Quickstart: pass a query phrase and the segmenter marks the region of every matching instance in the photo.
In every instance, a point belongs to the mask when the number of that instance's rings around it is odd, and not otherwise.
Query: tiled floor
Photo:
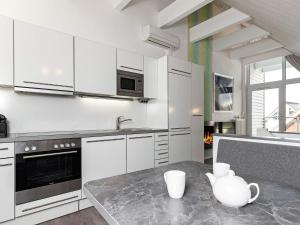
[[[90,208],[82,210],[78,212],[61,217],[44,223],[38,224],[41,225],[108,225],[101,215],[98,213],[94,207],[90,207]]]

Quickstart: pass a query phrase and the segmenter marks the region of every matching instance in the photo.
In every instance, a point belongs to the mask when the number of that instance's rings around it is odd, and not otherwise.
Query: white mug
[[[228,175],[230,173],[232,173],[234,176],[234,171],[230,170],[230,165],[226,163],[214,163],[213,168],[213,172],[215,176],[216,177],[220,177]]]
[[[168,192],[170,197],[176,199],[182,198],[185,188],[185,176],[186,176],[185,172],[177,170],[172,170],[164,173],[164,178],[167,186]]]

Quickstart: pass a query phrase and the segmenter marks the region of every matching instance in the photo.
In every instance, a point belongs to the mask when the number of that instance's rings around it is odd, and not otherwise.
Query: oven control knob
[[[64,148],[64,144],[60,144],[60,147],[63,148]]]
[[[71,143],[71,146],[74,147],[77,145],[75,143]]]
[[[65,143],[65,147],[70,147],[70,144],[69,143]]]
[[[25,153],[26,152],[30,151],[30,148],[29,147],[25,147],[24,151],[25,149]]]
[[[32,146],[31,149],[32,150],[34,151],[38,149],[37,148],[36,146]]]
[[[56,143],[54,146],[54,149],[58,149],[59,147]]]

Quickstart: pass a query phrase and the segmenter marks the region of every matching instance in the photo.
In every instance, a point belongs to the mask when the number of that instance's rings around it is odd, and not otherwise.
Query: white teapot
[[[241,207],[256,200],[258,197],[260,192],[258,184],[255,183],[247,184],[244,179],[238,176],[235,176],[234,171],[230,170],[229,169],[228,175],[222,177],[216,178],[213,174],[209,173],[205,173],[209,179],[212,186],[214,195],[218,201],[220,201],[223,205],[231,207]],[[251,194],[250,187],[252,186],[256,187],[257,191],[257,194],[252,198],[251,199]]]

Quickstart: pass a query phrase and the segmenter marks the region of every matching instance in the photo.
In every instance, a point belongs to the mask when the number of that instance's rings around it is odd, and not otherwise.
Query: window
[[[300,72],[290,64],[288,62],[285,58],[278,57],[272,59],[266,60],[248,65],[248,110],[249,108],[247,118],[250,129],[247,131],[253,135],[257,135],[257,129],[261,128],[265,128],[272,131],[300,132],[300,93],[300,80]]]

